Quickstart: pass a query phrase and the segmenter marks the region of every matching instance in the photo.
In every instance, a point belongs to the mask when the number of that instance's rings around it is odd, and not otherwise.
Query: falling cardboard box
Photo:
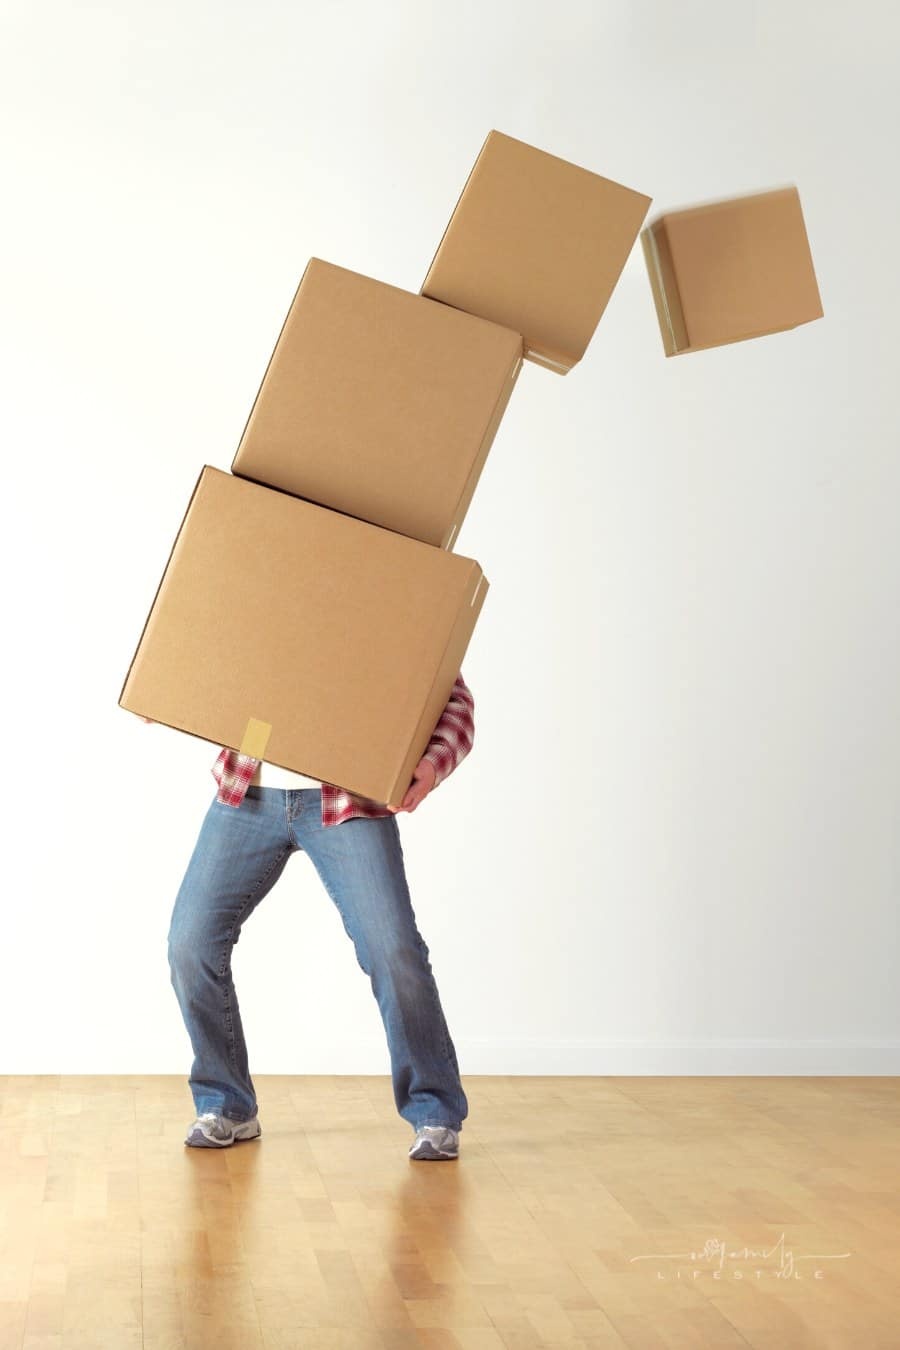
[[[525,358],[564,375],[582,358],[627,260],[652,198],[493,129],[488,135],[470,173],[419,293],[522,333],[525,341]]]
[[[521,365],[522,341],[520,334],[314,257],[304,271],[232,462],[232,472],[441,548],[451,549],[463,521]]]
[[[790,186],[664,213],[642,230],[641,239],[666,357],[709,348],[789,329],[824,316],[797,187]]]
[[[489,586],[477,562],[206,466],[197,480],[119,698],[120,707],[215,743],[399,808],[416,766],[446,705]]]

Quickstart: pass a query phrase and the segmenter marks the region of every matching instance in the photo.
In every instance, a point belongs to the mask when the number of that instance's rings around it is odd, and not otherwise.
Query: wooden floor
[[[455,1161],[414,1163],[405,1156],[413,1131],[395,1112],[388,1077],[256,1077],[263,1137],[217,1152],[185,1148],[183,1137],[193,1112],[186,1081],[175,1077],[16,1077],[0,1079],[0,1349],[9,1350],[413,1350],[514,1350],[625,1347],[661,1349],[898,1350],[900,1340],[900,1080],[887,1078],[548,1078],[463,1076],[470,1107]]]

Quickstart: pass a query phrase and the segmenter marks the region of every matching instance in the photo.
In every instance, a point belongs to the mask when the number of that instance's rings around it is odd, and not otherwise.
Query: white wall
[[[856,1073],[900,1071],[897,991],[900,785],[897,314],[896,11],[887,5],[554,3],[362,4],[111,3],[6,7],[0,48],[6,239],[2,253],[5,512],[4,808],[3,1072],[189,1073],[190,1051],[169,980],[165,942],[171,907],[208,801],[215,747],[123,713],[117,696],[192,486],[203,462],[227,469],[293,289],[310,254],[417,291],[476,151],[493,126],[654,196],[652,211],[792,182],[799,186],[826,317],[785,334],[665,360],[639,245],[635,248],[584,361],[565,379],[526,365],[455,549],[481,561],[492,586],[463,670],[476,698],[477,740],[469,760],[401,827],[412,893],[464,1073]],[[254,1072],[388,1072],[379,1012],[336,912],[302,854],[248,923],[233,959]]]

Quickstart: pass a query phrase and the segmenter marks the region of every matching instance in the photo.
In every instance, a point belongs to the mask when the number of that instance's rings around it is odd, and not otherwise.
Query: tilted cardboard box
[[[399,807],[416,766],[446,705],[489,586],[477,562],[206,466],[197,480],[119,698],[120,707],[201,738]]]
[[[314,257],[303,273],[231,465],[234,473],[441,548],[453,547],[521,366],[522,340],[518,333]]]
[[[664,213],[642,231],[641,240],[666,356],[710,348],[789,329],[824,316],[797,187],[790,186]]]
[[[490,131],[465,184],[419,293],[520,332],[525,340],[525,357],[563,375],[582,358],[630,253],[652,198],[498,131]]]

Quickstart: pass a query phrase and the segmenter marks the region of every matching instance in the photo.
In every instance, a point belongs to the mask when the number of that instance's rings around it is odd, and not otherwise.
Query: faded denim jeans
[[[418,930],[407,884],[397,816],[354,817],[327,828],[321,825],[321,790],[250,786],[240,808],[211,801],[175,902],[167,941],[171,978],[195,1055],[189,1081],[197,1114],[213,1111],[237,1121],[253,1117],[258,1110],[231,967],[231,953],[246,920],[279,879],[291,854],[305,851],[338,910],[360,966],[370,980],[386,1032],[395,1104],[401,1117],[411,1125],[448,1125],[459,1131],[469,1109],[425,943]]]

